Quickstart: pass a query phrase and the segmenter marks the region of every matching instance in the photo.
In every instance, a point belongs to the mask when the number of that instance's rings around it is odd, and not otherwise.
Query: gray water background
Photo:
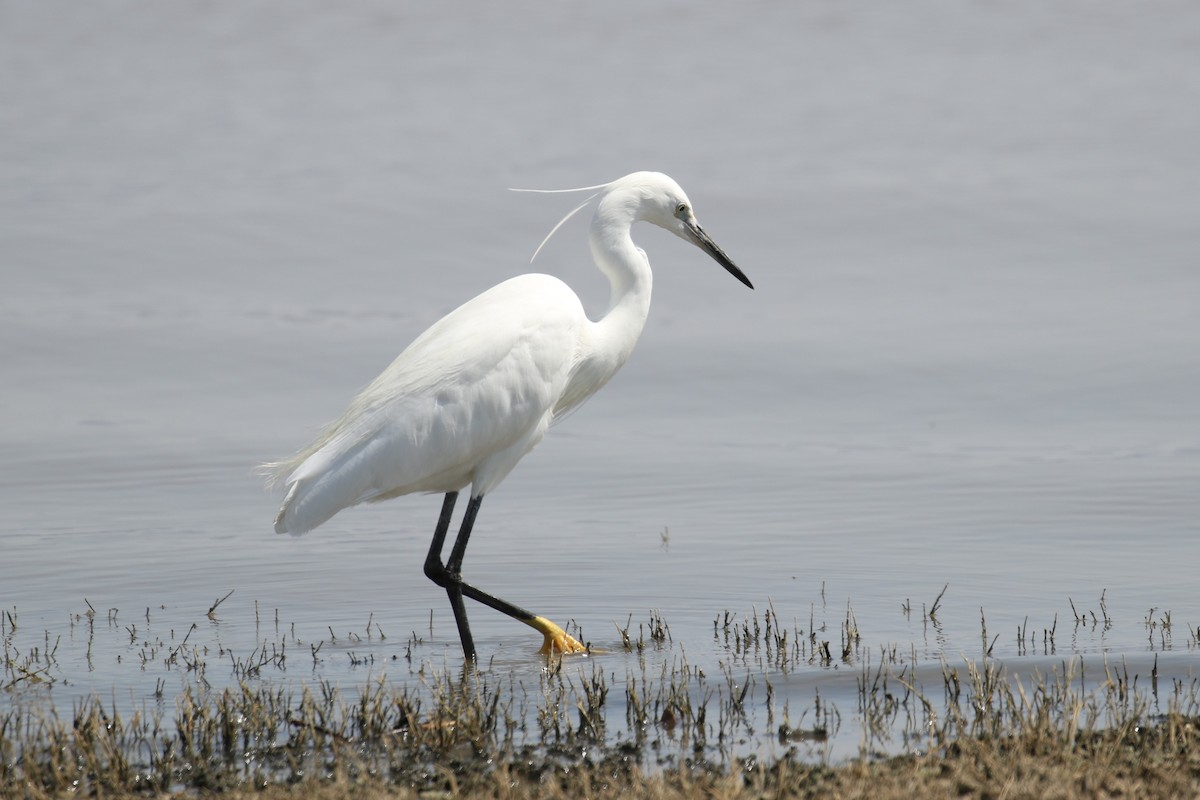
[[[410,631],[422,631],[428,654],[453,664],[458,644],[445,598],[420,572],[440,499],[418,496],[346,512],[303,539],[271,532],[276,503],[251,470],[299,447],[426,326],[476,292],[530,268],[563,276],[597,314],[608,290],[588,258],[584,220],[568,223],[529,268],[532,249],[572,203],[571,196],[509,194],[505,188],[587,186],[642,168],[671,173],[690,194],[700,220],[757,285],[749,292],[698,251],[646,225],[634,232],[655,268],[655,299],[642,341],[624,372],[526,459],[484,505],[465,567],[473,583],[560,621],[575,620],[597,646],[615,648],[619,626],[656,608],[671,627],[675,657],[713,669],[728,656],[711,625],[726,609],[743,616],[771,605],[786,624],[837,623],[851,606],[864,640],[955,662],[981,655],[980,612],[1011,670],[1044,669],[1046,659],[1022,661],[1015,630],[1057,628],[1057,651],[1193,672],[1200,612],[1200,6],[1182,2],[662,4],[159,3],[0,3],[0,607],[17,612],[17,647],[65,633],[57,685],[40,698],[60,705],[90,692],[143,702],[155,681],[127,665],[138,644],[115,640],[87,660],[70,621],[90,604],[176,637],[195,620],[202,636],[243,653],[260,642],[254,614],[292,624],[310,641],[377,622],[390,636],[371,650],[390,659]],[[541,669],[527,629],[480,607],[471,616],[481,655],[518,674]],[[778,682],[801,706],[832,672],[816,666]],[[303,676],[361,683],[364,673],[332,657]],[[1074,627],[1072,610],[1099,613],[1102,592],[1113,625]],[[936,630],[920,616],[947,583]],[[1165,640],[1148,624],[1167,610],[1176,627]],[[215,624],[203,612],[233,588]],[[605,655],[618,675],[627,656]]]

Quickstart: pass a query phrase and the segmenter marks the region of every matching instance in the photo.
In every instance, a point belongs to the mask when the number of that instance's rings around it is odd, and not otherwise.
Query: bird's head
[[[683,189],[669,176],[656,172],[637,172],[608,184],[602,203],[625,203],[633,219],[647,221],[671,232],[705,251],[731,274],[748,287],[753,288],[752,283],[698,223],[691,203]]]
[[[594,224],[627,226],[643,219],[663,228],[701,248],[746,286],[753,289],[752,283],[700,226],[685,192],[672,178],[660,172],[636,172],[606,184],[565,190],[516,189],[513,191],[554,192],[597,191],[573,209],[556,224],[534,252],[531,262],[559,228],[594,199],[600,197]]]

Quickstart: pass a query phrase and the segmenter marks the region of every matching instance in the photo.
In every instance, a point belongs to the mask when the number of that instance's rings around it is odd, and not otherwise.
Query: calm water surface
[[[1200,11],[1188,4],[990,4],[743,5],[696,14],[683,4],[456,10],[444,6],[104,2],[63,13],[42,3],[0,4],[0,376],[0,605],[17,615],[16,649],[62,636],[56,685],[35,696],[60,705],[92,692],[146,702],[163,672],[130,667],[147,635],[175,642],[196,622],[196,640],[246,653],[282,625],[310,644],[330,635],[377,660],[368,670],[335,656],[273,678],[360,684],[420,632],[420,658],[454,665],[457,641],[445,599],[420,571],[440,499],[420,496],[345,513],[303,539],[271,533],[275,503],[251,470],[298,447],[425,326],[473,294],[517,272],[571,200],[505,193],[505,186],[584,186],[642,168],[668,171],[688,190],[706,227],[759,287],[749,293],[698,252],[657,230],[634,231],[657,269],[652,315],[633,361],[605,391],[549,437],[484,505],[465,570],[474,583],[559,620],[574,620],[598,647],[617,648],[618,627],[660,611],[673,641],[651,658],[689,661],[717,674],[730,657],[712,622],[728,610],[740,618],[771,606],[786,625],[827,625],[834,644],[849,607],[865,642],[911,650],[926,665],[980,656],[982,611],[994,649],[1017,674],[1046,669],[1048,653],[1020,648],[1015,631],[1056,628],[1057,656],[1131,660],[1189,677],[1196,668],[1200,548],[1200,150]],[[569,280],[597,313],[608,293],[589,261],[582,222],[571,222],[549,244],[535,267]],[[478,648],[495,670],[537,674],[534,644],[523,627],[480,608],[472,613]],[[846,668],[804,668],[773,679],[797,709],[820,691],[852,718],[854,685]],[[91,603],[103,633],[89,653],[77,616]],[[1102,595],[1112,626],[1074,626],[1074,612],[1100,614]],[[601,656],[618,680],[636,657]],[[936,628],[921,616],[947,584]],[[353,642],[372,620],[389,638]],[[1173,636],[1155,636],[1163,613],[1170,612]],[[231,589],[215,623],[204,612]]]

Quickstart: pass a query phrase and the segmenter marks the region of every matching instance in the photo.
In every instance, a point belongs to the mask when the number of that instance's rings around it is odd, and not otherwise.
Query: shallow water
[[[386,663],[414,630],[426,639],[419,657],[454,663],[457,644],[447,603],[419,571],[440,500],[416,497],[345,513],[304,539],[271,533],[275,501],[252,474],[254,464],[295,450],[426,325],[475,292],[517,272],[570,200],[506,193],[505,186],[585,186],[643,167],[668,171],[687,188],[703,223],[757,284],[750,293],[695,251],[654,229],[635,233],[656,267],[655,307],[635,357],[610,387],[551,435],[485,503],[466,565],[472,582],[561,621],[575,620],[596,645],[616,650],[619,627],[659,609],[673,633],[667,652],[717,673],[728,658],[712,620],[773,606],[782,621],[808,631],[810,616],[836,629],[850,606],[865,640],[952,661],[981,655],[981,614],[1010,670],[1041,669],[1015,631],[1056,628],[1057,653],[1148,662],[1161,652],[1180,676],[1192,671],[1200,612],[1194,565],[1200,562],[1200,227],[1200,78],[1195,51],[1200,12],[1188,4],[1155,3],[1155,14],[1113,3],[825,6],[754,4],[696,13],[685,5],[478,9],[469,17],[439,6],[103,2],[62,15],[44,4],[6,4],[0,12],[0,262],[5,286],[0,295],[0,606],[16,612],[20,650],[66,631],[52,702],[119,689],[146,700],[161,673],[130,670],[140,637],[109,635],[89,661],[69,622],[91,603],[111,630],[133,625],[173,642],[195,621],[203,641],[244,653],[261,644],[262,622],[278,616],[310,642],[379,624],[389,639],[352,645]],[[607,296],[574,221],[553,238],[535,266],[570,281],[595,311]],[[517,674],[540,668],[525,628],[479,608],[472,619],[482,658]],[[801,706],[822,686],[852,709],[829,670],[814,666],[779,681]],[[363,680],[349,659],[327,658],[295,679]],[[1101,596],[1114,624],[1074,627],[1074,612],[1100,614]],[[936,629],[921,619],[946,584]],[[1173,637],[1155,637],[1163,612],[1174,622]],[[203,613],[231,589],[214,624]]]

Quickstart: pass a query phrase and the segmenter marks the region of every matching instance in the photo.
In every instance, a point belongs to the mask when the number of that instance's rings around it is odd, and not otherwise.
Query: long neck
[[[608,310],[594,325],[597,354],[614,361],[610,365],[612,372],[619,368],[630,355],[647,319],[651,299],[652,275],[646,255],[635,246],[630,235],[630,227],[634,220],[633,208],[602,207],[592,221],[589,237],[592,254],[597,265],[610,281],[610,300]]]

